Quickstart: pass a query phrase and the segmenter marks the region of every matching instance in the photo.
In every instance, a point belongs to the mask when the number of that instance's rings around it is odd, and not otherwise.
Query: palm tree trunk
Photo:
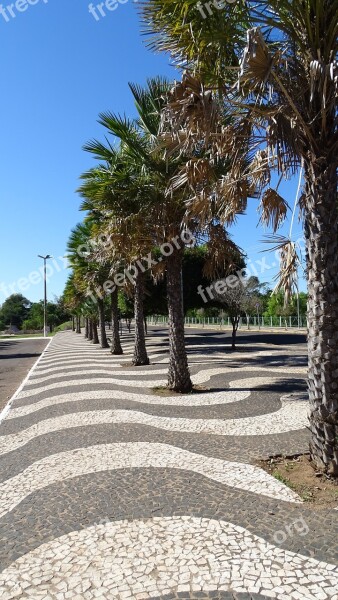
[[[192,388],[185,345],[184,322],[183,297],[182,274],[182,267],[183,249],[174,251],[167,259],[167,290],[168,302],[169,324],[169,360],[168,387],[173,390],[183,393],[191,392]]]
[[[92,341],[93,344],[100,344],[98,334],[97,319],[95,317],[92,321],[93,338]]]
[[[89,335],[89,320],[87,316],[85,319],[85,338],[88,339]]]
[[[136,366],[145,365],[149,365],[149,359],[147,353],[145,341],[144,320],[143,304],[144,294],[144,277],[143,273],[139,271],[135,277],[134,302],[135,330],[135,339],[134,354],[132,364]]]
[[[307,247],[308,294],[308,330],[309,376],[308,382],[310,406],[310,428],[311,432],[310,453],[316,467],[333,476],[338,476],[338,270],[337,266],[338,246],[338,225],[337,178],[335,160],[328,161],[324,158],[306,164],[306,217],[305,228]]]
[[[76,317],[72,316],[72,331],[75,332],[75,318]]]
[[[88,340],[91,341],[93,340],[93,321],[90,317],[89,322],[89,327],[88,336]]]
[[[100,330],[101,348],[106,349],[104,348],[109,348],[109,346],[106,334],[105,325],[105,309],[104,300],[100,298],[98,301],[99,316],[100,322]]]
[[[81,334],[81,325],[80,316],[77,315],[76,318],[76,332],[77,334]]]
[[[121,345],[119,330],[119,323],[118,300],[118,290],[116,286],[111,293],[111,312],[112,322],[111,345],[111,353],[114,355],[119,355],[123,354],[123,351]]]

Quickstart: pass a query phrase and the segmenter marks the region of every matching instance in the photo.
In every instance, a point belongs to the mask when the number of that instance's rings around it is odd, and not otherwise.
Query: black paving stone
[[[143,425],[129,424],[103,424],[99,425],[73,428],[50,433],[32,440],[16,450],[0,456],[0,481],[4,481],[22,471],[34,462],[52,454],[60,452],[93,445],[123,442],[144,442],[163,443],[176,446],[195,453],[231,461],[238,461],[244,463],[254,463],[261,458],[266,459],[271,456],[282,455],[290,456],[307,452],[309,447],[309,434],[307,430],[302,430],[275,435],[257,436],[218,436],[206,434],[171,432]]]
[[[251,395],[248,399],[228,404],[221,404],[209,406],[196,406],[192,407],[170,406],[170,396],[166,407],[154,404],[146,404],[146,396],[144,402],[110,399],[93,399],[81,401],[72,401],[43,408],[24,416],[4,421],[1,431],[1,435],[15,434],[41,421],[62,416],[62,415],[97,410],[130,410],[144,413],[150,415],[191,419],[217,419],[221,420],[245,418],[274,413],[282,407],[279,398],[262,400],[260,392]]]
[[[304,537],[294,530],[281,545],[285,549],[331,563],[338,563],[338,511],[310,510],[306,504],[299,506],[231,488],[189,471],[174,469],[141,468],[116,470],[84,475],[54,484],[31,494],[16,507],[0,519],[0,558],[3,569],[21,556],[44,543],[75,530],[79,531],[103,520],[142,519],[163,516],[196,516],[228,521],[245,528],[276,546],[274,535],[301,516],[308,526],[308,533]],[[289,374],[289,367],[305,367],[307,363],[305,336],[289,333],[284,335],[262,332],[253,334],[243,330],[238,335],[239,352],[233,353],[230,348],[230,331],[187,329],[187,341],[193,345],[202,343],[202,348],[187,348],[191,361],[195,355],[203,353],[208,360],[216,357],[212,364],[191,364],[191,373],[228,366],[232,371],[226,374],[216,374],[201,386],[214,391],[229,389],[230,380],[272,377],[283,381],[255,389],[247,400],[229,404],[197,407],[179,407],[167,405],[163,406],[121,400],[95,400],[71,402],[46,408],[21,418],[6,421],[1,425],[0,436],[17,432],[41,420],[75,412],[112,409],[134,410],[156,415],[192,418],[224,419],[249,417],[273,413],[279,409],[281,395],[298,392],[304,397],[306,386],[303,374]],[[59,452],[101,444],[120,442],[145,442],[164,443],[207,456],[246,463],[254,463],[259,459],[271,456],[300,454],[307,451],[309,436],[307,430],[264,436],[221,436],[172,432],[135,424],[105,424],[58,431],[36,438],[21,448],[0,457],[0,482],[11,478],[36,461]],[[58,372],[39,385],[32,377],[29,389],[36,390],[50,383],[57,384],[53,390],[16,400],[14,407],[25,406],[69,392],[107,389],[107,384],[80,384],[87,372],[75,369],[73,374]],[[61,334],[55,339],[35,373],[35,378],[43,376],[45,369],[59,363],[64,341],[81,345],[63,362],[84,356],[81,346],[91,350],[95,358],[110,364],[109,352],[83,341],[83,336]],[[151,600],[268,600],[265,595],[217,591],[206,593],[185,593],[156,597]],[[151,369],[168,367],[154,359],[147,375],[140,377],[138,389],[112,384],[112,389],[124,392],[142,393],[146,402],[147,381],[166,379],[165,374],[154,375]],[[150,328],[150,335],[157,338],[156,348],[150,351],[167,356],[168,344],[166,327]],[[111,378],[137,379],[137,375],[111,367]],[[123,335],[123,344],[132,342],[132,335]],[[255,371],[243,372],[245,366],[255,367]],[[78,386],[67,386],[70,376]],[[128,349],[123,358],[131,358],[133,352]],[[258,351],[267,351],[267,356],[257,356]],[[224,352],[224,359],[214,356]],[[147,343],[154,346],[154,339]],[[47,363],[52,358],[56,363]]]
[[[268,498],[226,486],[189,471],[166,469],[143,468],[139,469],[124,469],[85,475],[51,485],[30,495],[9,513],[0,519],[0,536],[3,542],[0,548],[0,563],[3,569],[19,557],[46,542],[75,530],[79,531],[103,520],[143,519],[164,516],[193,516],[228,521],[246,529],[276,546],[274,536],[277,531],[283,531],[302,516],[308,528],[308,533],[302,536],[295,528],[280,547],[303,555],[334,564],[338,561],[338,514],[334,511],[311,511],[303,505],[296,505]]]

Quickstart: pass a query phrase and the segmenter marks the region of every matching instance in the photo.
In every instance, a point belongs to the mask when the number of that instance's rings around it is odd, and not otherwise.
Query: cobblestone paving
[[[164,385],[168,359],[166,330],[152,330],[147,340],[152,365],[138,369],[131,367],[132,336],[124,337],[124,356],[116,357],[72,333],[57,334],[0,426],[0,596],[2,600],[22,599],[39,600],[179,600],[213,599],[218,600],[338,600],[338,511],[312,511],[294,492],[255,465],[257,459],[279,454],[290,455],[305,452],[308,444],[305,347],[301,342],[290,346],[258,340],[243,339],[238,353],[224,352],[224,338],[217,332],[190,332],[188,350],[193,381],[204,389],[193,395],[157,395],[152,388]]]

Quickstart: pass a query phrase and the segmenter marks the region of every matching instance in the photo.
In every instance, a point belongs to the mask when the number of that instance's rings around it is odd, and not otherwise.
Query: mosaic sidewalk
[[[167,396],[156,394],[153,388],[164,385],[168,360],[166,330],[151,331],[147,341],[151,364],[147,367],[130,367],[133,345],[132,336],[124,336],[124,356],[115,357],[70,331],[55,336],[0,425],[0,599],[61,600],[157,600],[209,598],[223,600],[338,600],[338,510],[310,510],[296,493],[258,467],[256,460],[278,454],[293,455],[308,450],[305,347],[259,343],[255,345],[242,343],[240,352],[225,354],[220,333],[188,332],[188,353],[193,382],[203,388],[199,394]]]

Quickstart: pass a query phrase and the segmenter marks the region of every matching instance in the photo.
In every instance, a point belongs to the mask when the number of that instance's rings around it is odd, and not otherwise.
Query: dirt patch
[[[266,461],[261,461],[258,463],[260,467],[293,490],[311,507],[318,509],[333,509],[338,507],[338,481],[332,479],[318,472],[313,468],[308,455],[304,455],[291,459],[283,458],[273,458]]]
[[[156,395],[167,397],[171,397],[180,396],[183,394],[182,393],[171,390],[164,386],[153,387],[152,390],[153,394]],[[212,390],[209,388],[207,388],[200,385],[195,385],[190,393],[190,394],[194,394],[210,392]]]

